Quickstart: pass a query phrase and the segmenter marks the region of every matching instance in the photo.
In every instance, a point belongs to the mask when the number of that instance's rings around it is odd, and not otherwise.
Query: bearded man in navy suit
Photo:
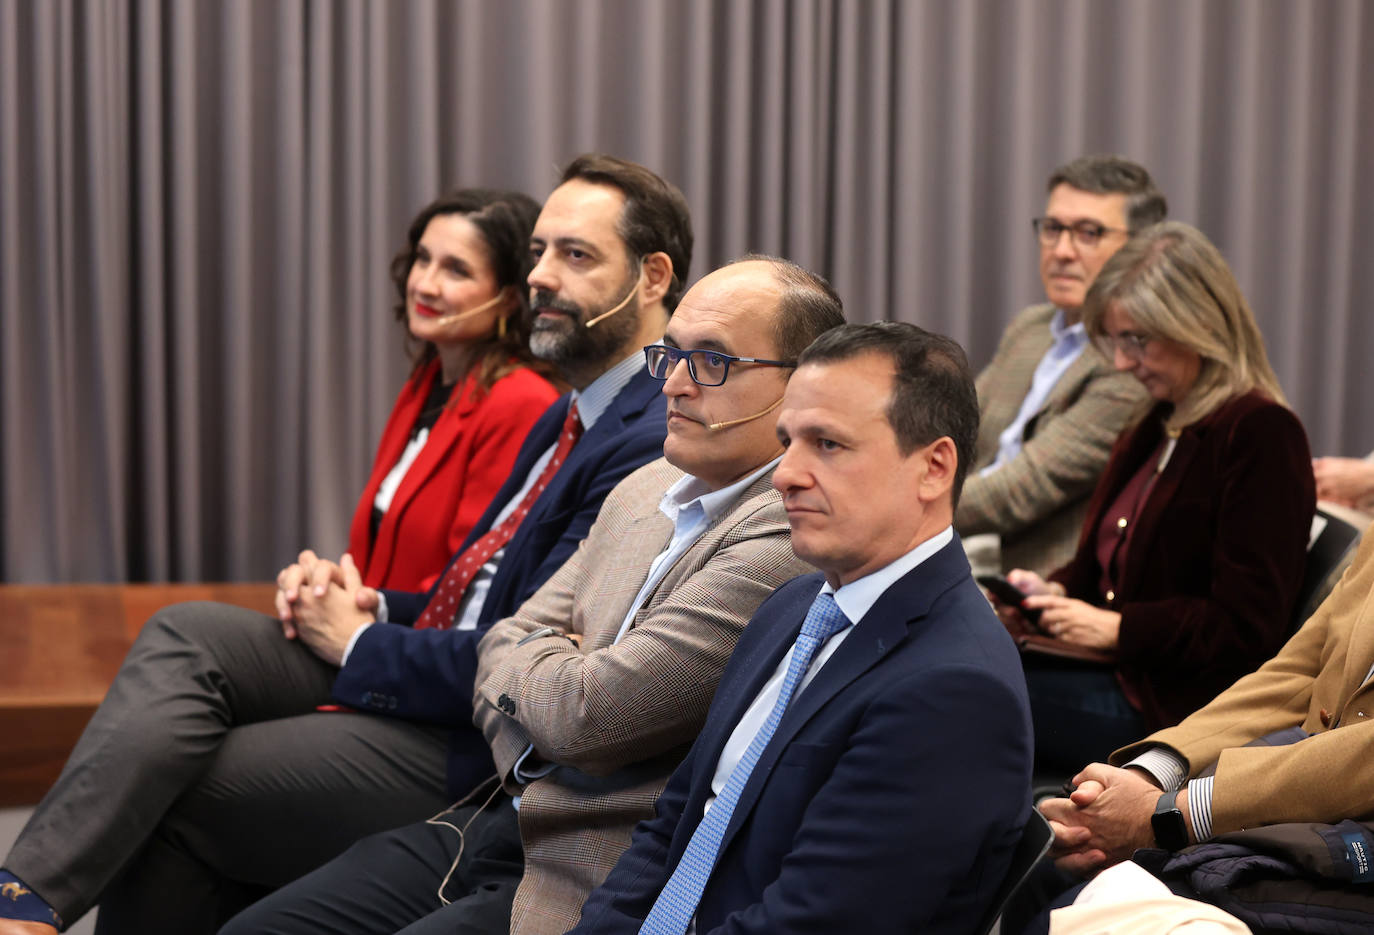
[[[1005,874],[1028,813],[1032,740],[1025,686],[1015,648],[972,579],[951,519],[977,434],[978,406],[964,355],[958,344],[908,324],[882,322],[833,329],[808,347],[787,389],[776,429],[786,452],[773,478],[785,501],[795,553],[822,571],[783,585],[754,615],[728,665],[700,737],[659,800],[655,818],[638,826],[630,848],[584,906],[577,933],[835,932],[861,926],[865,932],[965,933],[974,931]]]

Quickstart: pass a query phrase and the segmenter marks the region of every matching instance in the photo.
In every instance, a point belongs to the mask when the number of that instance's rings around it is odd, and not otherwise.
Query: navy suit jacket
[[[890,587],[790,706],[747,782],[697,911],[697,932],[764,933],[863,931],[867,933],[967,933],[973,931],[1004,876],[1028,813],[1033,738],[1024,680],[1015,646],[971,578],[958,538]],[[700,736],[658,801],[655,818],[637,826],[630,848],[584,906],[577,934],[635,933],[676,865],[702,816],[721,749],[795,638],[823,579],[811,574],[785,584],[756,613],[732,655]]]
[[[413,630],[411,626],[438,588],[438,583],[427,593],[385,591],[389,624],[370,626],[359,638],[331,691],[337,701],[362,710],[454,727],[449,762],[449,790],[459,796],[494,770],[484,738],[471,725],[477,643],[492,623],[510,615],[571,556],[592,525],[608,492],[631,471],[662,456],[667,417],[661,382],[642,370],[631,379],[592,427],[586,431],[509,542],[490,587],[475,630]],[[520,490],[537,458],[555,442],[569,408],[567,395],[550,407],[528,434],[509,477],[454,558],[489,530],[502,508]]]

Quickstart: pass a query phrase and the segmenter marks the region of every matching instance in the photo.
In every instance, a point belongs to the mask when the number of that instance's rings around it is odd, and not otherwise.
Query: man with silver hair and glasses
[[[1142,410],[1147,397],[1137,381],[1118,371],[1090,345],[1080,320],[1083,299],[1100,269],[1133,233],[1166,217],[1166,200],[1143,167],[1118,155],[1084,156],[1056,169],[1049,177],[1046,213],[1032,221],[1040,246],[1039,268],[1048,302],[1026,308],[1008,325],[992,361],[976,378],[981,418],[976,457],[955,518],[956,529],[966,538],[990,533],[1000,538],[1000,571],[1023,567],[1044,574],[1064,564],[1073,554],[1090,496],[1119,432]],[[976,543],[968,543],[977,572],[994,571]]]

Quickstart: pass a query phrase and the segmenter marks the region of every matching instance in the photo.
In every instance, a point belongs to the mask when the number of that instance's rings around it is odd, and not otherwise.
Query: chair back
[[[1361,534],[1360,529],[1326,509],[1319,507],[1314,514],[1309,540],[1303,578],[1294,609],[1295,618],[1291,629],[1294,633],[1317,608],[1330,592],[1352,556]]]
[[[988,935],[997,923],[1006,904],[1040,860],[1048,851],[1053,839],[1053,832],[1047,820],[1032,807],[1029,819],[1024,827],[1005,878],[994,895],[987,912],[980,923],[975,935]]]

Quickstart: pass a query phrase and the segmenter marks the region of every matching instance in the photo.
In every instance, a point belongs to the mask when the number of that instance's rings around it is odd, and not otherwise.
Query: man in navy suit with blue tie
[[[908,324],[882,322],[832,329],[808,348],[786,391],[777,429],[786,452],[773,477],[786,505],[795,552],[822,571],[785,584],[756,612],[731,658],[701,734],[660,798],[655,818],[638,826],[630,848],[585,905],[576,935],[596,933],[821,932],[967,933],[974,931],[1004,875],[1028,813],[1032,738],[1025,687],[1016,650],[974,582],[950,522],[977,434],[978,405],[964,355],[956,343]]]

